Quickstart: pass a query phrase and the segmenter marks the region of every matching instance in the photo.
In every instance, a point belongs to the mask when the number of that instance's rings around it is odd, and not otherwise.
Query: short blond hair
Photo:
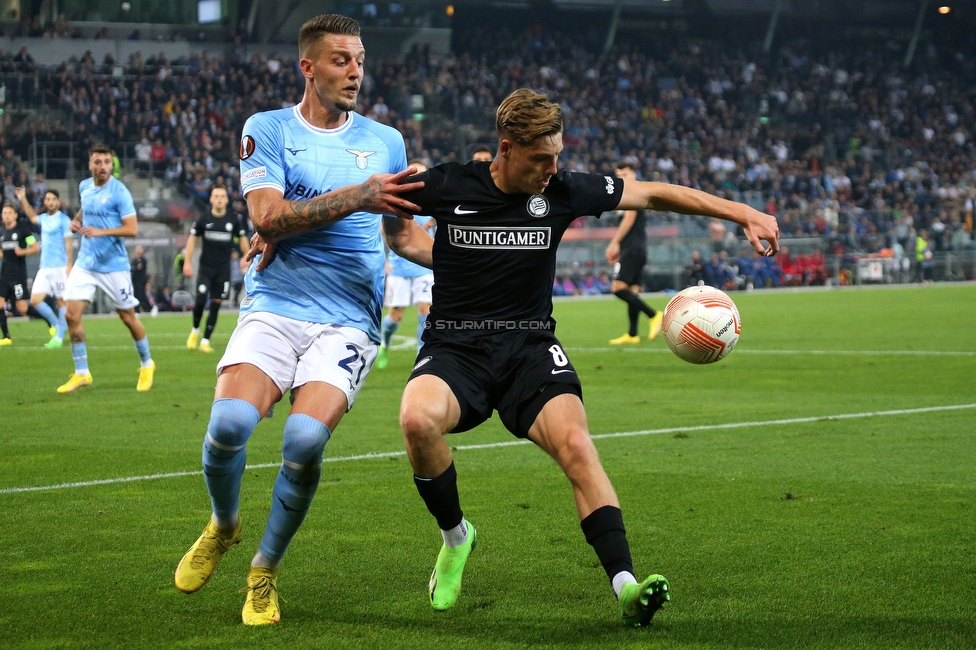
[[[528,88],[522,88],[513,92],[502,101],[496,112],[496,128],[499,138],[509,138],[521,145],[527,145],[544,136],[552,136],[562,132],[563,128],[562,112],[558,104],[550,102],[547,95],[538,93]]]

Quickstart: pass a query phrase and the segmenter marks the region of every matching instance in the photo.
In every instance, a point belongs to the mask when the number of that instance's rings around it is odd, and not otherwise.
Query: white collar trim
[[[342,134],[350,128],[354,120],[355,111],[347,111],[348,118],[343,125],[334,129],[326,129],[314,126],[302,115],[298,103],[293,108],[293,112],[296,118],[301,125],[312,133],[319,135],[333,136]]]

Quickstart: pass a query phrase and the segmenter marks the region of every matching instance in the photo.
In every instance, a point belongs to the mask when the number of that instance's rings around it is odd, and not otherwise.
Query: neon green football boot
[[[460,546],[453,548],[442,546],[429,582],[429,596],[431,606],[438,611],[445,611],[451,608],[456,602],[460,593],[463,573],[466,561],[477,544],[477,534],[473,525],[465,520],[468,530],[468,537],[466,542]]]
[[[622,622],[626,626],[644,627],[650,625],[654,615],[670,598],[668,581],[663,576],[655,574],[646,578],[643,582],[626,584],[621,591],[619,599],[619,604]]]

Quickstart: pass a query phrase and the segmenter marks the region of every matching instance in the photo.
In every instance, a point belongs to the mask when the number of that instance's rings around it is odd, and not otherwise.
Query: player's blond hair
[[[321,40],[324,35],[330,34],[337,35],[360,36],[360,25],[356,20],[339,14],[324,14],[312,18],[305,22],[300,29],[298,41],[299,58],[306,58],[311,48]]]
[[[502,101],[496,112],[496,128],[499,138],[508,138],[522,145],[527,145],[544,136],[552,136],[562,132],[563,128],[562,112],[558,104],[550,102],[547,95],[538,93],[528,88],[522,88],[513,92]]]

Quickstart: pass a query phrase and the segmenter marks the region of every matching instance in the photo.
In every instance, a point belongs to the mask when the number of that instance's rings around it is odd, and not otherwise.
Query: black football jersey
[[[632,226],[620,243],[621,252],[633,252],[646,254],[647,241],[645,212],[641,210],[636,211],[636,217]],[[625,211],[614,211],[614,215],[622,219]]]
[[[3,252],[1,275],[8,278],[27,278],[27,264],[25,256],[19,256],[14,252],[15,248],[25,249],[29,247],[34,235],[28,223],[19,219],[15,226],[7,229],[0,223],[0,246]]]
[[[494,184],[488,162],[471,162],[466,164],[450,163],[438,165],[414,178],[425,182],[425,188],[403,195],[406,199],[420,206],[420,214],[434,216],[438,225],[433,246],[433,300],[429,320],[433,329],[453,329],[464,328],[451,322],[475,322],[550,321],[557,246],[570,223],[579,216],[600,214],[618,206],[623,190],[623,181],[612,176],[560,171],[541,194],[505,194]],[[475,324],[471,329],[505,329]]]
[[[199,265],[207,267],[216,268],[229,265],[232,251],[235,247],[235,238],[247,238],[247,227],[241,215],[229,211],[222,217],[216,217],[212,213],[208,213],[196,222],[189,233],[202,239],[202,247]]]

